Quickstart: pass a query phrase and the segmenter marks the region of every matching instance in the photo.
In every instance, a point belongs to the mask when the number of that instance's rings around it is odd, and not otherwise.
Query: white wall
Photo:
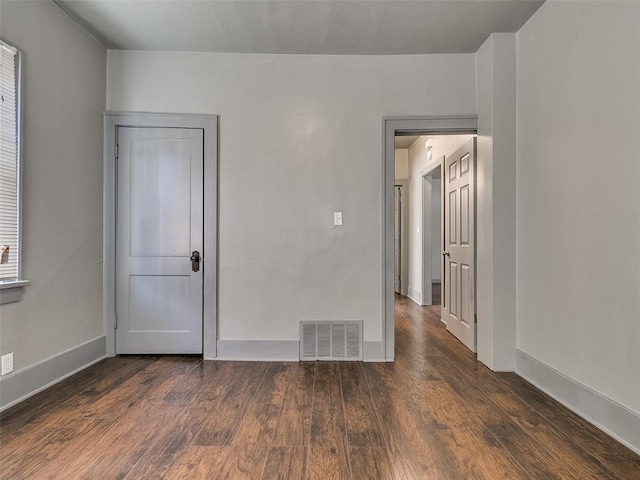
[[[409,178],[408,150],[409,149],[395,149],[395,180],[408,180]]]
[[[638,153],[640,128],[640,2],[547,2],[518,33],[518,196],[517,347],[521,351],[566,376],[640,415],[640,188],[640,164]]]
[[[299,319],[363,319],[366,341],[381,341],[381,293],[380,204],[381,120],[383,116],[465,114],[475,112],[475,58],[471,55],[350,56],[340,57],[136,52],[108,51],[107,108],[114,110],[220,114],[219,325],[220,339],[297,339]],[[344,211],[344,227],[332,227],[332,211]]]
[[[52,2],[3,2],[0,27],[2,37],[23,51],[24,102],[23,107],[23,277],[31,281],[21,301],[0,306],[0,350],[2,354],[14,351],[14,366],[16,373],[42,360],[78,346],[103,335],[102,310],[102,112],[105,106],[106,50],[88,35]]]
[[[409,148],[410,193],[409,230],[409,296],[419,304],[423,304],[422,292],[423,288],[423,234],[427,233],[431,237],[434,231],[424,232],[423,217],[423,176],[441,163],[442,159],[452,153],[464,143],[468,136],[448,135],[446,136],[420,136]],[[425,141],[430,138],[432,142],[432,160],[428,161],[426,156]],[[432,266],[435,259],[440,266],[440,250],[437,255],[430,255]],[[441,227],[438,225],[438,233]]]
[[[500,33],[491,35],[478,51],[476,57],[478,125],[476,182],[476,285],[477,341],[478,359],[494,371],[513,371],[516,339],[516,113],[516,34]]]

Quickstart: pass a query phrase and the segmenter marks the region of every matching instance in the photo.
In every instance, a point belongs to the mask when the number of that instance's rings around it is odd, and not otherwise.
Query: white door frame
[[[402,267],[402,253],[404,249],[402,247],[402,236],[401,232],[403,224],[402,219],[402,187],[399,185],[394,185],[394,235],[394,293],[401,293],[402,285],[402,274],[404,270]],[[398,255],[395,254],[396,244],[396,240],[398,245]],[[396,289],[396,279],[398,284]]]
[[[382,350],[386,361],[393,361],[395,354],[394,295],[394,283],[393,279],[394,263],[394,204],[393,200],[395,180],[395,136],[397,132],[415,132],[425,135],[452,134],[473,134],[477,132],[478,124],[478,115],[472,115],[428,117],[383,117],[382,122],[381,201],[381,266],[382,270],[381,293],[381,305],[382,317],[381,326]]]
[[[216,357],[217,323],[217,300],[218,296],[217,279],[217,248],[218,168],[218,117],[213,115],[191,115],[126,112],[104,112],[104,162],[103,235],[104,239],[103,254],[104,265],[103,272],[103,316],[107,356],[115,356],[115,300],[116,190],[117,186],[116,163],[116,127],[158,127],[202,129],[204,133],[204,246],[202,254],[203,282],[203,359],[212,359]]]
[[[431,230],[434,221],[432,211],[433,193],[431,189],[433,184],[433,178],[427,179],[437,172],[441,173],[440,183],[442,184],[442,165],[445,158],[439,158],[433,165],[423,172],[421,172],[422,202],[422,233],[421,237],[422,243],[422,288],[421,305],[433,305],[432,292],[432,281],[433,277],[432,272],[432,261],[429,262],[429,268],[425,268],[427,254],[431,260],[434,256],[432,251],[434,247],[432,239]],[[428,197],[425,194],[425,183],[429,183],[431,186]],[[437,221],[441,223],[441,234],[443,231],[442,227],[443,221],[443,211],[441,207],[441,213],[440,217]],[[439,250],[439,259],[442,264],[442,256]],[[425,234],[429,231],[429,237]]]
[[[408,294],[409,265],[408,261],[409,251],[409,209],[409,180],[394,180],[394,187],[400,187],[401,192],[400,217],[401,215],[400,224],[400,295],[407,296]],[[395,231],[395,223],[394,228]]]

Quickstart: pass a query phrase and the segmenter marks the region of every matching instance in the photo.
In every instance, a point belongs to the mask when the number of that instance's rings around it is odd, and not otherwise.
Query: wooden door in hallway
[[[444,283],[442,307],[442,317],[447,325],[447,329],[471,350],[476,351],[475,281],[475,165],[476,159],[475,138],[472,138],[445,160],[444,181],[445,188],[444,237],[445,241],[443,254],[445,258],[443,277]]]

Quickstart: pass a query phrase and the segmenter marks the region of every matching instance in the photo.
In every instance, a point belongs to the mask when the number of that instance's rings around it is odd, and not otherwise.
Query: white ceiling
[[[543,0],[258,0],[251,1],[236,0],[53,0],[89,31],[108,48],[119,49],[251,53],[306,54],[400,54],[475,53],[491,32],[516,32],[542,4]]]
[[[406,149],[410,147],[419,137],[420,136],[395,136],[395,148],[398,149]]]

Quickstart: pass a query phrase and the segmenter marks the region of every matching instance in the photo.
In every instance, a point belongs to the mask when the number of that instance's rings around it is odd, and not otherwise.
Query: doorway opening
[[[434,135],[424,131],[417,135],[409,135],[398,132],[394,139],[394,217],[394,289],[396,302],[403,302],[403,296],[424,308],[424,315],[439,318],[446,326],[447,330],[475,352],[475,273],[474,186],[475,136],[470,134]]]
[[[450,245],[452,228],[456,225],[456,232],[461,232],[460,219],[465,221],[475,217],[473,209],[460,213],[460,200],[451,204],[456,217],[449,227],[449,239],[445,234],[447,181],[446,172],[447,158],[464,145],[475,147],[475,137],[477,130],[477,117],[416,118],[396,118],[383,121],[383,284],[383,350],[387,361],[395,358],[395,298],[430,308],[444,321],[459,317],[461,297],[472,298],[475,289],[474,270],[464,263],[465,271],[454,276],[464,265],[443,255],[447,250],[444,245]],[[465,319],[475,331],[475,306],[465,305]],[[467,205],[473,207],[469,194],[475,190],[473,183],[464,186],[462,194]],[[401,181],[407,185],[401,191],[402,202],[398,205],[395,198]],[[465,228],[465,240],[475,230],[469,222]],[[448,275],[458,286],[453,289],[446,289]],[[466,167],[476,153],[466,152],[464,162]],[[459,280],[464,277],[468,281],[462,290]],[[454,300],[455,308],[450,309],[446,299]],[[472,170],[465,169],[464,174],[468,177]],[[469,322],[470,307],[474,314]],[[453,163],[460,166],[460,159]],[[396,219],[396,210],[401,218]]]

